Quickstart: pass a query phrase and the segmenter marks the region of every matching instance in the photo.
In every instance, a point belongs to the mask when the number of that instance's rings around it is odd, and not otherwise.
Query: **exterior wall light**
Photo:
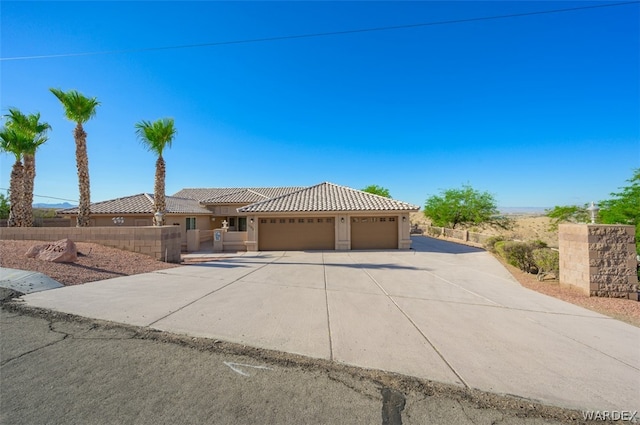
[[[252,218],[250,218],[250,223],[253,224],[254,223],[254,219]]]
[[[402,219],[403,222],[406,222],[406,216],[403,216]]]
[[[159,226],[161,226],[163,222],[164,214],[163,212],[159,211],[157,211],[154,215],[154,225]]]
[[[342,222],[340,223],[344,223],[345,221],[344,217],[341,217],[340,221]]]
[[[587,208],[587,211],[589,211],[591,216],[591,224],[595,224],[595,220],[597,215],[599,211],[599,209],[595,203],[591,201],[591,205]]]

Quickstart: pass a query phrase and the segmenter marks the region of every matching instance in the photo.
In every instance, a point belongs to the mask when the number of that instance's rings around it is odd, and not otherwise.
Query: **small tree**
[[[388,198],[391,198],[390,193],[388,189],[377,185],[370,185],[362,189],[362,191],[373,194]]]
[[[448,189],[443,191],[439,196],[435,195],[427,199],[425,204],[424,211],[425,216],[430,219],[435,226],[448,227],[454,228],[460,224],[472,224],[476,225],[484,223],[496,223],[500,222],[497,206],[494,196],[487,192],[480,192],[467,185],[463,185],[461,189]]]
[[[550,230],[554,231],[558,229],[558,225],[563,222],[576,223],[588,223],[590,215],[587,210],[587,206],[586,204],[582,206],[575,205],[563,206],[556,206],[552,209],[546,211],[546,216],[551,219]]]
[[[636,238],[636,248],[639,255],[640,253],[640,168],[633,170],[633,176],[626,181],[630,183],[630,186],[622,187],[620,192],[609,194],[614,198],[600,202],[600,209],[599,218],[602,223],[611,224],[629,224],[635,226]]]
[[[0,219],[7,219],[9,216],[9,209],[10,207],[8,197],[2,194],[0,194]]]

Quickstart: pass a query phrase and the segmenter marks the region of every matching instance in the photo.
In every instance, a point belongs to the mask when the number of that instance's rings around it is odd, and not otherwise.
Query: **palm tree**
[[[77,124],[74,131],[74,136],[76,147],[76,158],[79,188],[79,201],[77,221],[77,227],[85,227],[89,225],[90,207],[90,187],[87,150],[86,143],[86,133],[83,128],[83,124],[96,115],[96,109],[100,104],[96,98],[88,98],[76,91],[72,90],[65,92],[59,89],[50,88],[50,90],[61,102],[65,110],[65,117]]]
[[[148,150],[154,152],[157,156],[154,186],[154,205],[153,209],[154,217],[154,225],[159,226],[164,224],[164,214],[166,209],[165,200],[165,187],[166,165],[162,155],[163,151],[165,147],[170,147],[176,132],[173,118],[166,118],[152,122],[144,120],[135,124],[136,132],[139,139]],[[161,214],[159,220],[155,214],[159,212]]]
[[[25,135],[25,137],[22,155],[24,163],[22,202],[22,211],[23,215],[21,225],[23,227],[33,227],[33,212],[32,208],[33,198],[33,191],[36,172],[35,171],[35,154],[40,145],[44,144],[48,139],[46,132],[52,127],[47,123],[40,123],[40,113],[26,115],[15,108],[9,108],[9,114],[5,115],[7,121],[7,125],[15,129]]]
[[[19,227],[23,225],[24,219],[23,187],[24,169],[22,162],[22,157],[26,146],[28,142],[28,137],[23,133],[5,124],[4,128],[0,131],[0,151],[15,155],[15,161],[10,175],[9,196],[10,209],[7,224],[8,227]]]

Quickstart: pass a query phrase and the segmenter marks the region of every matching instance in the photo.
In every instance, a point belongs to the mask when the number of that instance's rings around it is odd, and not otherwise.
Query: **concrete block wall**
[[[635,227],[630,225],[572,224],[560,224],[559,229],[560,283],[575,286],[591,296],[623,298],[638,300],[638,281],[636,269]]]
[[[173,263],[179,263],[181,250],[181,230],[178,226],[146,227],[88,227],[82,228],[78,227],[60,228],[23,228],[13,227],[0,228],[0,240],[23,240],[56,241],[61,239],[68,238],[75,242],[90,242],[147,255],[157,260]]]

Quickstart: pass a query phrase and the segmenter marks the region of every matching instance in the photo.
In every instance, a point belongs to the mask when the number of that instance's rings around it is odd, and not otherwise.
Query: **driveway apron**
[[[492,256],[482,250],[424,237],[413,237],[413,250],[245,253],[202,264],[33,293],[21,298],[29,305],[100,319],[148,327],[170,332],[212,338],[409,375],[504,394],[509,394],[563,407],[597,410],[640,410],[640,329],[579,307],[523,288]]]

